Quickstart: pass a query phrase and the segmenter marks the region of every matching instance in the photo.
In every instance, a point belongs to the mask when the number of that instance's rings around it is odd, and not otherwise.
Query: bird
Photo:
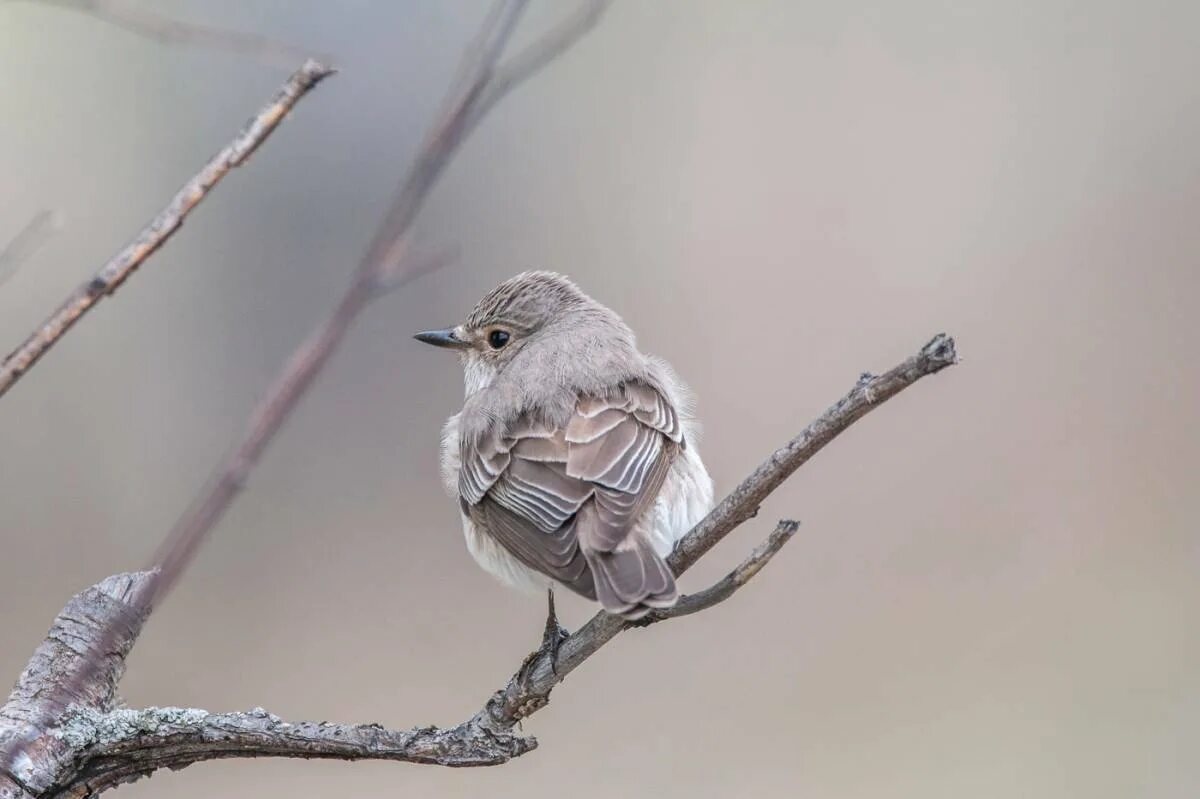
[[[418,341],[457,352],[464,372],[463,410],[448,419],[442,431],[440,465],[444,488],[458,501],[467,548],[478,564],[503,583],[522,590],[549,590],[553,620],[553,586],[560,585],[631,621],[674,605],[678,597],[675,576],[665,561],[677,542],[708,513],[713,503],[713,484],[697,450],[699,428],[691,413],[691,393],[666,361],[640,352],[632,331],[617,313],[586,294],[570,279],[553,271],[527,271],[510,278],[487,293],[459,325],[415,334]]]

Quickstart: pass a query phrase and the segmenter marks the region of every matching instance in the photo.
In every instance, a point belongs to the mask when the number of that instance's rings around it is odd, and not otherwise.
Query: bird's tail
[[[583,550],[594,579],[596,597],[606,611],[633,621],[642,618],[653,609],[672,607],[678,598],[675,581],[670,569],[664,561],[642,537],[635,534],[620,548],[608,552]]]

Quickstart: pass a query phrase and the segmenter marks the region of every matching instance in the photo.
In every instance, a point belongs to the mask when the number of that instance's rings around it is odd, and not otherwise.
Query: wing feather
[[[638,523],[657,496],[683,439],[679,415],[662,393],[645,383],[631,383],[614,390],[609,396],[580,398],[573,416],[558,430],[526,414],[506,425],[497,423],[475,441],[462,440],[459,491],[464,507],[474,520],[521,562],[588,597],[600,600],[606,609],[632,617],[676,601],[674,578],[665,564],[638,532]]]

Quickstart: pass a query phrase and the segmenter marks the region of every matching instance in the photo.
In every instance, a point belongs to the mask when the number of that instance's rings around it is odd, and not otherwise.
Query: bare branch
[[[535,651],[474,717],[450,729],[427,727],[395,732],[373,725],[289,724],[261,710],[217,715],[205,711],[172,708],[135,711],[115,708],[115,688],[128,652],[145,618],[175,581],[243,485],[250,470],[362,310],[385,291],[412,279],[431,263],[409,253],[408,232],[427,195],[462,142],[497,100],[581,36],[592,24],[587,7],[505,66],[496,65],[527,1],[500,0],[464,61],[461,76],[340,303],[293,355],[252,416],[248,430],[161,548],[154,571],[112,578],[76,598],[62,613],[0,713],[0,799],[90,795],[166,766],[176,768],[208,759],[253,756],[376,758],[454,766],[500,764],[536,747],[536,740],[513,734],[516,724],[547,704],[553,687],[630,624],[601,611],[564,643]],[[683,539],[667,562],[680,575],[733,529],[756,514],[760,503],[800,466],[872,408],[921,379],[957,362],[953,339],[940,334],[914,356],[880,377],[865,376],[846,396],[775,453]],[[784,522],[741,565],[714,586],[682,600],[679,609],[662,617],[691,614],[724,600],[750,581],[795,532],[795,523]],[[592,3],[597,15],[607,3]],[[556,640],[557,622],[548,629]]]
[[[252,414],[246,433],[219,467],[206,488],[167,536],[156,560],[156,578],[149,583],[139,603],[150,608],[170,590],[203,541],[243,487],[249,473],[309,386],[337,349],[353,323],[372,300],[407,283],[438,263],[409,253],[409,231],[427,196],[479,119],[478,104],[487,91],[496,65],[529,0],[500,0],[493,7],[463,59],[458,80],[448,96],[443,111],[432,126],[344,295],[331,313],[293,353]],[[576,39],[586,30],[578,29]]]
[[[88,311],[119,286],[180,227],[189,213],[231,169],[244,163],[278,126],[299,100],[333,71],[318,62],[310,60],[291,76],[268,105],[247,123],[231,143],[214,156],[202,170],[185,184],[166,206],[133,241],[107,263],[89,280],[76,289],[29,338],[0,364],[0,396],[8,390]],[[114,618],[106,633],[100,637],[90,657],[82,656],[71,661],[71,670],[63,673],[62,679],[43,689],[63,695],[36,705],[40,719],[28,719],[31,730],[44,729],[56,709],[77,697],[97,690],[97,682],[103,682],[107,655],[114,652],[126,630],[140,624],[147,611],[145,605],[134,603],[133,610]],[[0,741],[0,769],[14,760],[23,739],[10,737]],[[158,583],[158,573],[154,572],[133,586],[134,597]]]
[[[0,714],[0,744],[8,737],[26,735],[25,758],[16,760],[7,774],[0,770],[0,799],[89,795],[164,767],[178,768],[208,759],[261,756],[384,759],[450,766],[497,765],[536,748],[536,739],[513,734],[516,724],[546,705],[554,686],[619,633],[632,625],[602,611],[560,645],[556,658],[551,647],[534,651],[508,682],[475,716],[453,728],[419,727],[404,731],[388,730],[376,725],[342,725],[313,722],[287,723],[263,710],[217,715],[202,710],[172,708],[114,709],[115,685],[144,614],[139,614],[138,591],[153,575],[142,573],[114,577],[77,597],[60,616]],[[729,532],[754,515],[760,503],[794,471],[867,412],[925,376],[935,374],[958,360],[952,338],[939,334],[916,355],[879,377],[866,376],[844,397],[769,458],[682,540],[668,561],[681,574]],[[693,614],[725,600],[752,579],[798,530],[796,522],[784,521],[736,569],[710,588],[682,599],[676,607],[653,620]],[[133,615],[136,621],[112,649],[95,681],[67,707],[60,697],[78,659],[90,657],[111,630]],[[58,710],[49,726],[40,724],[44,714],[28,711],[45,697],[56,697]]]
[[[0,799],[21,796],[48,797],[90,795],[164,767],[177,768],[209,759],[263,756],[356,759],[382,759],[455,766],[495,765],[529,751],[535,744],[528,739],[468,722],[446,731],[428,726],[393,732],[374,724],[348,725],[311,722],[287,723],[259,708],[245,713],[212,714],[198,709],[160,708],[132,710],[119,707],[116,687],[146,614],[137,615],[136,594],[153,576],[144,572],[113,576],[74,597],[56,619],[0,712],[0,745],[20,744],[21,753],[7,770],[0,768]],[[81,663],[99,650],[107,652],[93,678],[78,692],[71,686]],[[113,629],[121,630],[109,650],[104,643]]]
[[[90,794],[127,782],[161,767],[179,768],[199,761],[232,757],[276,756],[398,760],[456,766],[495,765],[527,752],[534,745],[526,739],[465,724],[448,731],[427,727],[392,732],[374,724],[352,725],[306,722],[289,724],[259,708],[245,713],[211,714],[203,710],[174,708],[120,709],[116,688],[145,616],[136,616],[135,594],[153,575],[143,572],[113,576],[74,597],[58,616],[0,712],[0,744],[23,742],[23,756],[16,758],[7,773],[0,769],[0,797],[21,795],[5,778],[33,797]],[[99,673],[79,692],[72,692],[70,682],[82,660],[89,658],[114,626],[122,632],[101,662]]]
[[[465,53],[456,78],[443,104],[442,111],[428,130],[412,166],[400,184],[382,223],[377,230],[360,265],[358,281],[378,280],[378,276],[387,275],[387,281],[393,285],[403,282],[409,270],[405,258],[408,232],[426,197],[461,144],[472,131],[465,123],[480,94],[484,91],[495,65],[527,5],[529,0],[498,0],[493,6],[475,39]]]
[[[105,296],[116,290],[140,265],[178,230],[187,216],[230,170],[242,164],[261,145],[305,94],[333,71],[317,61],[309,60],[289,78],[277,94],[241,131],[230,144],[219,152],[179,190],[164,209],[126,247],[103,266],[92,278],[81,285],[14,351],[0,365],[0,397],[8,391],[76,322]]]
[[[0,708],[0,751],[18,750],[20,756],[0,760],[0,799],[6,799],[5,772],[35,795],[54,784],[64,765],[77,755],[74,748],[59,737],[45,734],[51,725],[57,725],[69,707],[98,712],[111,711],[116,701],[116,686],[124,672],[126,657],[140,632],[145,616],[134,612],[130,601],[138,586],[149,580],[149,573],[114,575],[74,597],[54,621],[47,635],[20,676],[6,704]],[[90,668],[94,677],[83,685],[75,685],[74,677],[84,668]],[[96,645],[103,637],[111,643],[99,651]],[[96,658],[96,651],[104,652],[102,657]]]
[[[580,6],[570,15],[544,34],[536,41],[498,66],[475,110],[476,118],[481,117],[512,89],[539,71],[563,53],[595,26],[611,4],[612,0],[582,0]]]
[[[794,535],[799,528],[799,523],[791,520],[781,520],[771,534],[742,561],[736,568],[715,584],[697,593],[681,596],[675,605],[667,609],[653,611],[643,618],[629,625],[635,627],[645,627],[663,620],[695,614],[725,601],[757,575]]]
[[[256,34],[177,20],[147,9],[140,8],[126,0],[38,0],[43,3],[88,14],[100,20],[135,34],[150,38],[165,44],[177,44],[224,51],[251,57],[267,65],[288,68],[310,56],[322,61],[330,60],[328,54],[318,54],[304,48]]]
[[[922,378],[936,373],[958,361],[953,338],[941,333],[924,346],[919,353],[880,376],[863,375],[851,391],[763,463],[678,543],[667,561],[677,575],[682,574],[732,530],[756,514],[762,501],[796,470],[863,415]],[[619,617],[600,612],[562,644],[555,659],[547,652],[539,652],[493,696],[475,718],[504,732],[548,702],[552,688],[628,625]]]
[[[444,109],[430,129],[410,169],[346,291],[329,316],[295,350],[252,413],[244,435],[218,467],[204,489],[166,537],[154,561],[151,577],[137,587],[128,612],[139,617],[146,615],[174,585],[203,542],[241,490],[250,472],[309,386],[340,345],[354,321],[371,301],[415,278],[429,266],[429,260],[409,255],[409,231],[429,192],[482,115],[475,112],[498,62],[529,0],[498,0],[485,20],[479,34],[464,56],[459,78],[446,101]],[[97,677],[87,658],[64,688],[76,693]],[[117,285],[93,281],[81,289],[89,306],[95,297]],[[97,652],[109,652],[119,624],[113,624],[113,633],[100,636],[94,648]],[[73,298],[58,312],[70,322],[77,318]],[[17,746],[6,746],[0,764],[12,762]]]
[[[165,539],[156,560],[157,576],[137,600],[142,607],[151,607],[170,590],[203,541],[243,487],[249,473],[321,369],[332,356],[357,318],[373,298],[400,286],[424,272],[429,260],[408,256],[408,232],[429,191],[468,134],[462,122],[489,75],[528,0],[501,0],[486,20],[479,38],[464,58],[465,89],[453,92],[444,112],[432,128],[396,198],[343,297],[331,313],[293,353],[252,414],[244,436],[214,473],[211,481]]]
[[[86,791],[89,795],[135,780],[159,768],[179,769],[191,764],[216,759],[256,757],[280,757],[355,760],[387,760],[458,767],[499,765],[532,749],[536,744],[517,735],[494,735],[482,729],[418,727],[407,730],[389,730],[377,724],[346,725],[323,722],[289,723],[260,708],[242,713],[210,714],[203,710],[178,708],[121,709],[107,712],[83,711],[72,708],[65,716],[58,735],[78,752],[86,753],[84,760],[70,776],[62,774],[71,787],[63,793]]]
[[[18,271],[21,267],[51,236],[58,228],[58,219],[51,210],[43,210],[35,215],[0,251],[0,285],[2,285]]]

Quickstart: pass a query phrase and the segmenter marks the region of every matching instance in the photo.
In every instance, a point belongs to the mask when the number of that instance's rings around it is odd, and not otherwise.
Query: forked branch
[[[88,650],[54,686],[60,705],[85,690],[103,670],[102,663],[132,619],[143,619],[176,583],[204,541],[243,488],[251,470],[364,309],[373,300],[413,279],[428,267],[431,260],[414,256],[408,248],[409,231],[427,196],[458,149],[496,99],[489,92],[501,58],[529,0],[498,0],[463,60],[460,77],[424,141],[391,206],[339,302],[293,353],[252,413],[247,429],[166,537],[144,579],[136,582],[126,607],[90,640]],[[228,148],[180,192],[170,206],[137,240],[79,289],[0,368],[0,396],[103,295],[112,291],[180,224],[184,215],[224,173],[254,149],[255,136],[243,136],[241,147]],[[0,768],[15,774],[36,749],[33,740],[56,721],[51,715],[28,720],[19,736],[0,737]],[[607,1],[584,0],[598,9],[581,23],[551,31],[547,40],[535,41],[529,52],[542,53],[535,66],[540,68],[588,31]],[[289,82],[289,104],[329,72],[326,67],[311,61]],[[265,123],[273,128],[287,109],[282,107]],[[521,70],[520,81],[533,76],[534,68]],[[252,132],[264,123],[262,114],[247,130]]]
[[[802,465],[856,421],[884,402],[922,378],[936,373],[957,362],[954,339],[939,333],[916,354],[880,376],[864,374],[852,390],[785,445],[777,450],[678,543],[667,561],[677,575],[684,572],[736,527],[756,515],[762,501]],[[557,657],[552,663],[549,653],[542,653],[520,674],[514,675],[507,685],[493,696],[477,718],[490,719],[499,730],[510,730],[514,724],[548,701],[551,689],[605,644],[628,626],[621,618],[602,612],[596,615],[560,647]]]
[[[632,625],[602,611],[560,645],[556,659],[549,647],[536,651],[472,718],[451,728],[423,727],[392,731],[374,724],[343,725],[320,722],[288,723],[260,709],[242,713],[212,714],[202,710],[174,708],[114,709],[116,685],[138,627],[128,628],[96,676],[27,748],[30,755],[15,768],[8,785],[0,773],[0,799],[25,799],[89,795],[135,779],[160,767],[180,768],[202,760],[261,756],[393,760],[448,766],[495,766],[537,748],[536,739],[514,733],[517,723],[546,705],[555,686],[619,633]],[[668,561],[681,574],[735,528],[755,515],[762,501],[803,464],[866,413],[914,383],[957,362],[953,339],[939,334],[915,355],[881,376],[863,376],[852,390],[789,442],[775,452],[682,540]],[[114,577],[75,598],[59,618],[0,716],[0,722],[18,730],[29,714],[25,707],[39,697],[58,695],[56,658],[71,659],[92,646],[117,620],[128,618],[137,587],[153,577],[145,572]],[[656,615],[650,622],[694,614],[725,600],[749,582],[796,532],[797,523],[784,520],[736,569],[708,589],[682,598],[676,608]],[[61,650],[68,639],[72,651]]]
[[[629,625],[602,611],[560,645],[537,650],[473,717],[452,728],[421,727],[395,732],[372,724],[351,726],[309,722],[289,724],[261,710],[226,714],[179,708],[118,709],[116,690],[128,653],[149,613],[180,576],[201,544],[243,487],[249,473],[364,308],[374,299],[412,279],[430,264],[409,251],[409,231],[428,194],[461,144],[498,99],[580,38],[598,19],[608,0],[594,0],[507,63],[501,57],[528,0],[499,0],[464,60],[461,75],[340,302],[289,359],[252,415],[245,433],[173,529],[148,571],[113,577],[79,595],[62,612],[0,712],[0,799],[26,799],[91,795],[164,767],[180,768],[194,762],[227,757],[270,756],[391,759],[451,766],[496,765],[532,750],[537,740],[513,733],[517,723],[547,704],[553,687]],[[954,341],[942,334],[916,355],[880,377],[865,376],[846,396],[776,452],[679,543],[668,564],[680,575],[733,529],[755,515],[761,502],[798,468],[857,419],[911,384],[956,362]],[[303,93],[329,72],[311,61],[276,100],[277,113],[260,115],[241,136],[242,148],[224,151],[136,241],[79,290],[0,369],[0,395],[97,300],[120,284],[179,224],[186,213],[225,172],[247,155]],[[796,531],[794,523],[784,523],[734,571],[710,588],[689,597],[657,620],[695,613],[726,599],[751,580]]]
[[[479,120],[476,112],[507,44],[529,0],[498,0],[464,58],[459,81],[451,91],[442,112],[431,127],[378,230],[338,303],[290,356],[253,411],[245,431],[164,540],[149,571],[151,576],[141,585],[130,603],[133,614],[147,614],[174,586],[200,547],[246,484],[249,474],[324,366],[330,361],[356,320],[372,301],[409,282],[439,261],[412,254],[408,245],[410,229],[428,194]],[[109,640],[103,637],[97,643],[97,651],[107,651]],[[91,676],[80,672],[75,682],[85,683]],[[587,27],[575,27],[575,37],[582,36]]]

